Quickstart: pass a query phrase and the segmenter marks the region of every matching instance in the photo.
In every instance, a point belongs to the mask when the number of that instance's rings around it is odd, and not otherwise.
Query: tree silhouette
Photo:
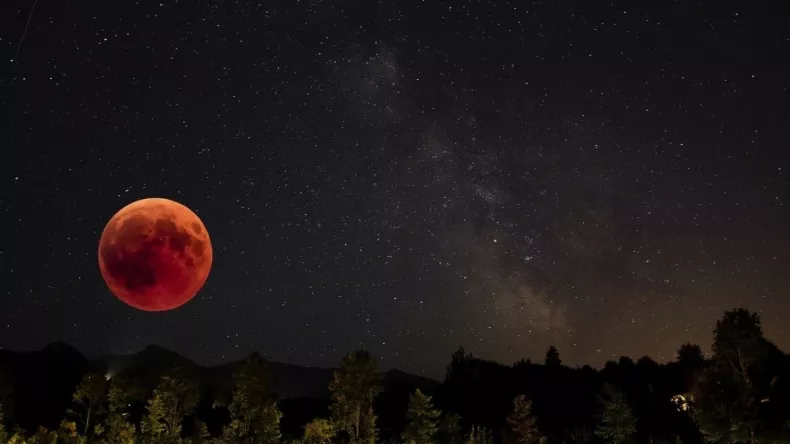
[[[509,433],[513,443],[520,444],[532,444],[540,441],[540,434],[538,430],[536,419],[532,415],[532,402],[523,395],[517,395],[513,402],[513,410],[506,419],[509,429]]]
[[[80,418],[83,429],[83,434],[89,438],[92,434],[92,429],[94,419],[104,413],[104,403],[106,399],[108,386],[106,378],[101,374],[92,372],[85,374],[72,397],[77,406],[76,410],[70,411]]]
[[[701,373],[696,387],[693,413],[695,421],[706,439],[738,443],[754,443],[766,432],[763,421],[759,418],[760,404],[759,384],[754,383],[768,356],[767,343],[764,339],[759,315],[744,309],[737,309],[730,311],[726,311],[723,317],[717,321],[714,332],[713,355],[711,364]]]
[[[559,367],[562,361],[561,361],[559,353],[556,347],[555,348],[552,344],[549,348],[546,353],[545,361],[545,365],[549,367]]]
[[[166,430],[165,418],[166,414],[164,395],[155,392],[153,397],[148,400],[146,408],[147,412],[143,418],[141,424],[141,429],[146,438],[152,442],[156,442],[163,441]],[[180,422],[177,426],[180,432]]]
[[[622,392],[611,384],[606,383],[602,389],[600,414],[601,420],[594,433],[608,443],[617,444],[624,442],[632,435],[636,432],[636,422]]]
[[[744,310],[731,310],[716,323],[712,353],[706,358],[699,346],[686,343],[679,348],[676,362],[660,364],[645,356],[636,361],[624,355],[598,371],[590,367],[573,368],[562,365],[555,347],[548,348],[546,366],[521,359],[511,366],[470,356],[461,347],[453,354],[444,383],[437,386],[430,381],[394,374],[387,381],[387,405],[382,405],[382,439],[391,442],[401,437],[405,444],[492,444],[492,429],[503,444],[532,444],[546,442],[539,432],[548,433],[557,444],[623,443],[634,437],[638,418],[640,443],[667,443],[682,436],[685,443],[757,444],[790,443],[790,358],[763,336],[759,316]],[[73,375],[58,385],[49,380],[45,387],[25,374],[33,365],[15,362],[16,356],[0,354],[0,375],[12,375],[17,383],[13,399],[0,393],[0,443],[33,444],[200,444],[273,444],[280,441],[280,404],[289,417],[282,427],[290,443],[311,444],[375,444],[379,434],[373,402],[383,385],[376,361],[365,351],[355,351],[344,357],[331,379],[331,420],[318,417],[325,406],[314,400],[285,401],[278,405],[270,383],[268,364],[258,355],[251,355],[238,366],[231,391],[214,379],[217,374],[188,366],[206,377],[198,406],[198,380],[177,369],[160,378],[153,392],[123,376],[159,372],[161,366],[129,369],[106,382],[100,374],[88,373],[79,382],[73,400],[79,416],[62,422],[59,429],[53,429],[63,411],[38,413],[47,409],[36,392],[46,392],[48,402],[68,404]],[[453,412],[440,415],[433,402],[463,414],[463,423],[473,427],[466,436],[460,434],[461,417]],[[10,417],[5,401],[18,401],[17,417]],[[605,382],[603,387],[595,430],[595,394]],[[539,401],[540,429],[528,398]],[[408,397],[408,412],[391,408]],[[303,440],[293,438],[300,424],[305,424]],[[433,398],[415,390],[430,388]],[[613,384],[624,388],[627,398]],[[212,406],[210,394],[218,397]],[[56,400],[58,389],[65,392]]]
[[[408,420],[408,424],[402,434],[402,439],[409,444],[428,444],[433,443],[436,434],[438,430],[438,419],[441,414],[441,412],[433,407],[431,397],[424,394],[418,389],[409,397],[409,405],[406,415]]]
[[[679,349],[677,355],[677,362],[682,366],[686,368],[697,369],[703,365],[704,361],[704,355],[699,345],[688,343],[684,343]]]
[[[223,434],[229,439],[243,440],[248,439],[268,444],[278,442],[280,438],[279,424],[282,415],[278,408],[273,394],[270,387],[270,372],[267,363],[258,353],[254,353],[245,359],[241,367],[234,377],[235,383],[232,400],[229,408],[231,415],[231,424],[224,429]]]
[[[677,356],[677,362],[681,377],[682,391],[686,393],[690,392],[694,387],[705,364],[705,359],[700,346],[695,344],[685,343],[678,349]]]
[[[749,388],[752,384],[750,373],[754,365],[758,363],[761,358],[765,357],[765,351],[763,333],[759,314],[750,312],[744,309],[737,309],[730,311],[726,311],[722,319],[718,320],[714,332],[714,343],[712,349],[714,353],[714,358],[726,361],[732,369],[735,376],[743,380]]]
[[[360,442],[368,444],[376,444],[378,437],[377,416],[374,411],[372,402],[368,405],[366,413],[363,413],[361,420],[360,435]]]
[[[271,401],[263,413],[262,418],[260,432],[260,442],[263,444],[270,444],[279,443],[281,436],[279,425],[282,417],[282,413],[277,406],[276,402]]]
[[[132,402],[142,401],[143,397],[143,390],[136,382],[119,375],[113,378],[109,381],[108,404],[108,413],[106,425],[102,427],[102,433],[96,433],[101,436],[100,442],[108,444],[133,444],[135,441],[136,427],[126,419],[129,413],[129,407]]]
[[[381,377],[376,360],[365,350],[357,350],[350,353],[342,359],[340,367],[334,372],[330,387],[332,402],[330,408],[332,415],[332,421],[338,429],[347,432],[353,442],[363,442],[375,439],[376,432],[375,425],[375,416],[372,408],[373,400],[381,390]]]
[[[147,413],[144,418],[142,425],[144,433],[151,439],[158,443],[175,441],[179,439],[184,418],[194,410],[199,398],[199,393],[196,381],[188,374],[177,367],[168,375],[162,376],[147,405]]]
[[[451,362],[446,366],[445,382],[448,383],[460,382],[462,378],[463,366],[471,356],[466,354],[464,347],[460,346],[451,355]]]
[[[108,408],[110,413],[116,412],[123,413],[128,413],[130,404],[137,403],[141,403],[145,401],[145,390],[138,380],[121,375],[117,375],[109,381],[108,402]]]
[[[453,412],[446,412],[442,417],[438,427],[438,441],[443,444],[460,444],[461,438],[461,430],[460,421],[461,419],[459,415]]]

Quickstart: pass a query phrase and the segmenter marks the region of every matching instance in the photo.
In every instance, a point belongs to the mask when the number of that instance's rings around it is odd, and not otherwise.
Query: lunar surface
[[[212,247],[206,227],[197,215],[184,205],[167,199],[150,198],[134,202],[123,208],[113,216],[105,228],[100,239],[98,256],[101,273],[110,290],[122,301],[138,309],[148,311],[165,311],[179,307],[194,297],[206,282],[212,265]]]

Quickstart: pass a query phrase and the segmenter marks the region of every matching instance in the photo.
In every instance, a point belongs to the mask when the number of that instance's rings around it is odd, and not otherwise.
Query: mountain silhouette
[[[62,342],[55,342],[38,351],[28,352],[0,351],[0,393],[6,416],[17,418],[20,426],[29,428],[37,426],[36,421],[48,427],[57,426],[67,408],[71,406],[73,392],[85,372],[91,369],[91,362],[75,348]]]
[[[71,404],[71,396],[85,373],[89,371],[100,372],[111,378],[121,374],[134,378],[150,391],[154,388],[162,375],[176,367],[193,374],[200,384],[203,391],[218,405],[228,404],[233,388],[233,376],[242,363],[237,361],[214,366],[202,366],[175,352],[156,345],[150,345],[136,353],[121,355],[108,355],[93,359],[89,359],[71,345],[61,342],[54,342],[37,351],[27,352],[0,350],[0,397],[5,393],[6,400],[0,399],[13,414],[17,423],[24,428],[33,428],[39,425],[55,429],[63,418],[63,413]],[[287,403],[326,405],[329,395],[328,388],[334,369],[302,366],[275,362],[269,362],[272,389],[281,401]],[[404,385],[415,388],[431,389],[440,385],[437,381],[396,370],[391,370],[383,374],[384,391],[389,387],[401,389]]]

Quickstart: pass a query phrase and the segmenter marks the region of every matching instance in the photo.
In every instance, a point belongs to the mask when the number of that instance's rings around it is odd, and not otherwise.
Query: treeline
[[[763,335],[759,316],[744,309],[729,311],[715,325],[711,357],[705,358],[699,346],[687,343],[679,348],[676,362],[659,364],[645,356],[635,362],[625,356],[598,371],[588,366],[573,368],[563,365],[557,348],[550,347],[542,365],[523,360],[510,366],[475,358],[460,348],[453,354],[443,384],[427,390],[407,389],[385,391],[376,359],[363,349],[344,356],[329,385],[330,396],[324,413],[302,423],[298,433],[282,434],[283,404],[272,391],[269,366],[257,353],[248,357],[236,371],[229,399],[211,399],[201,389],[199,379],[187,369],[178,366],[165,373],[151,390],[134,375],[119,374],[107,379],[103,373],[87,372],[74,391],[72,405],[58,428],[27,431],[9,425],[0,416],[0,443],[96,443],[119,444],[146,443],[374,444],[378,442],[417,444],[470,444],[703,443],[790,443],[790,359]]]

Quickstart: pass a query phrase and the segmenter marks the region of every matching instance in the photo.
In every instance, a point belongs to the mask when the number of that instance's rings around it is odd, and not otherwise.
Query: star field
[[[11,158],[2,193],[4,227],[0,338],[2,348],[31,349],[61,339],[92,355],[134,351],[154,342],[203,363],[223,362],[257,350],[272,360],[320,366],[334,365],[350,348],[367,347],[388,366],[439,377],[458,344],[478,356],[510,363],[523,357],[539,359],[550,344],[557,346],[565,363],[600,365],[623,354],[671,361],[680,344],[690,340],[708,348],[714,323],[724,310],[741,306],[761,313],[767,338],[790,348],[790,270],[789,30],[787,15],[766,5],[740,7],[724,2],[617,2],[337,1],[39,2],[30,16],[32,3],[4,6],[2,105],[8,118],[3,139]],[[96,251],[103,225],[127,202],[150,196],[171,198],[192,208],[208,227],[214,249],[214,266],[205,287],[192,302],[170,313],[145,313],[126,306],[108,292],[99,274]]]

